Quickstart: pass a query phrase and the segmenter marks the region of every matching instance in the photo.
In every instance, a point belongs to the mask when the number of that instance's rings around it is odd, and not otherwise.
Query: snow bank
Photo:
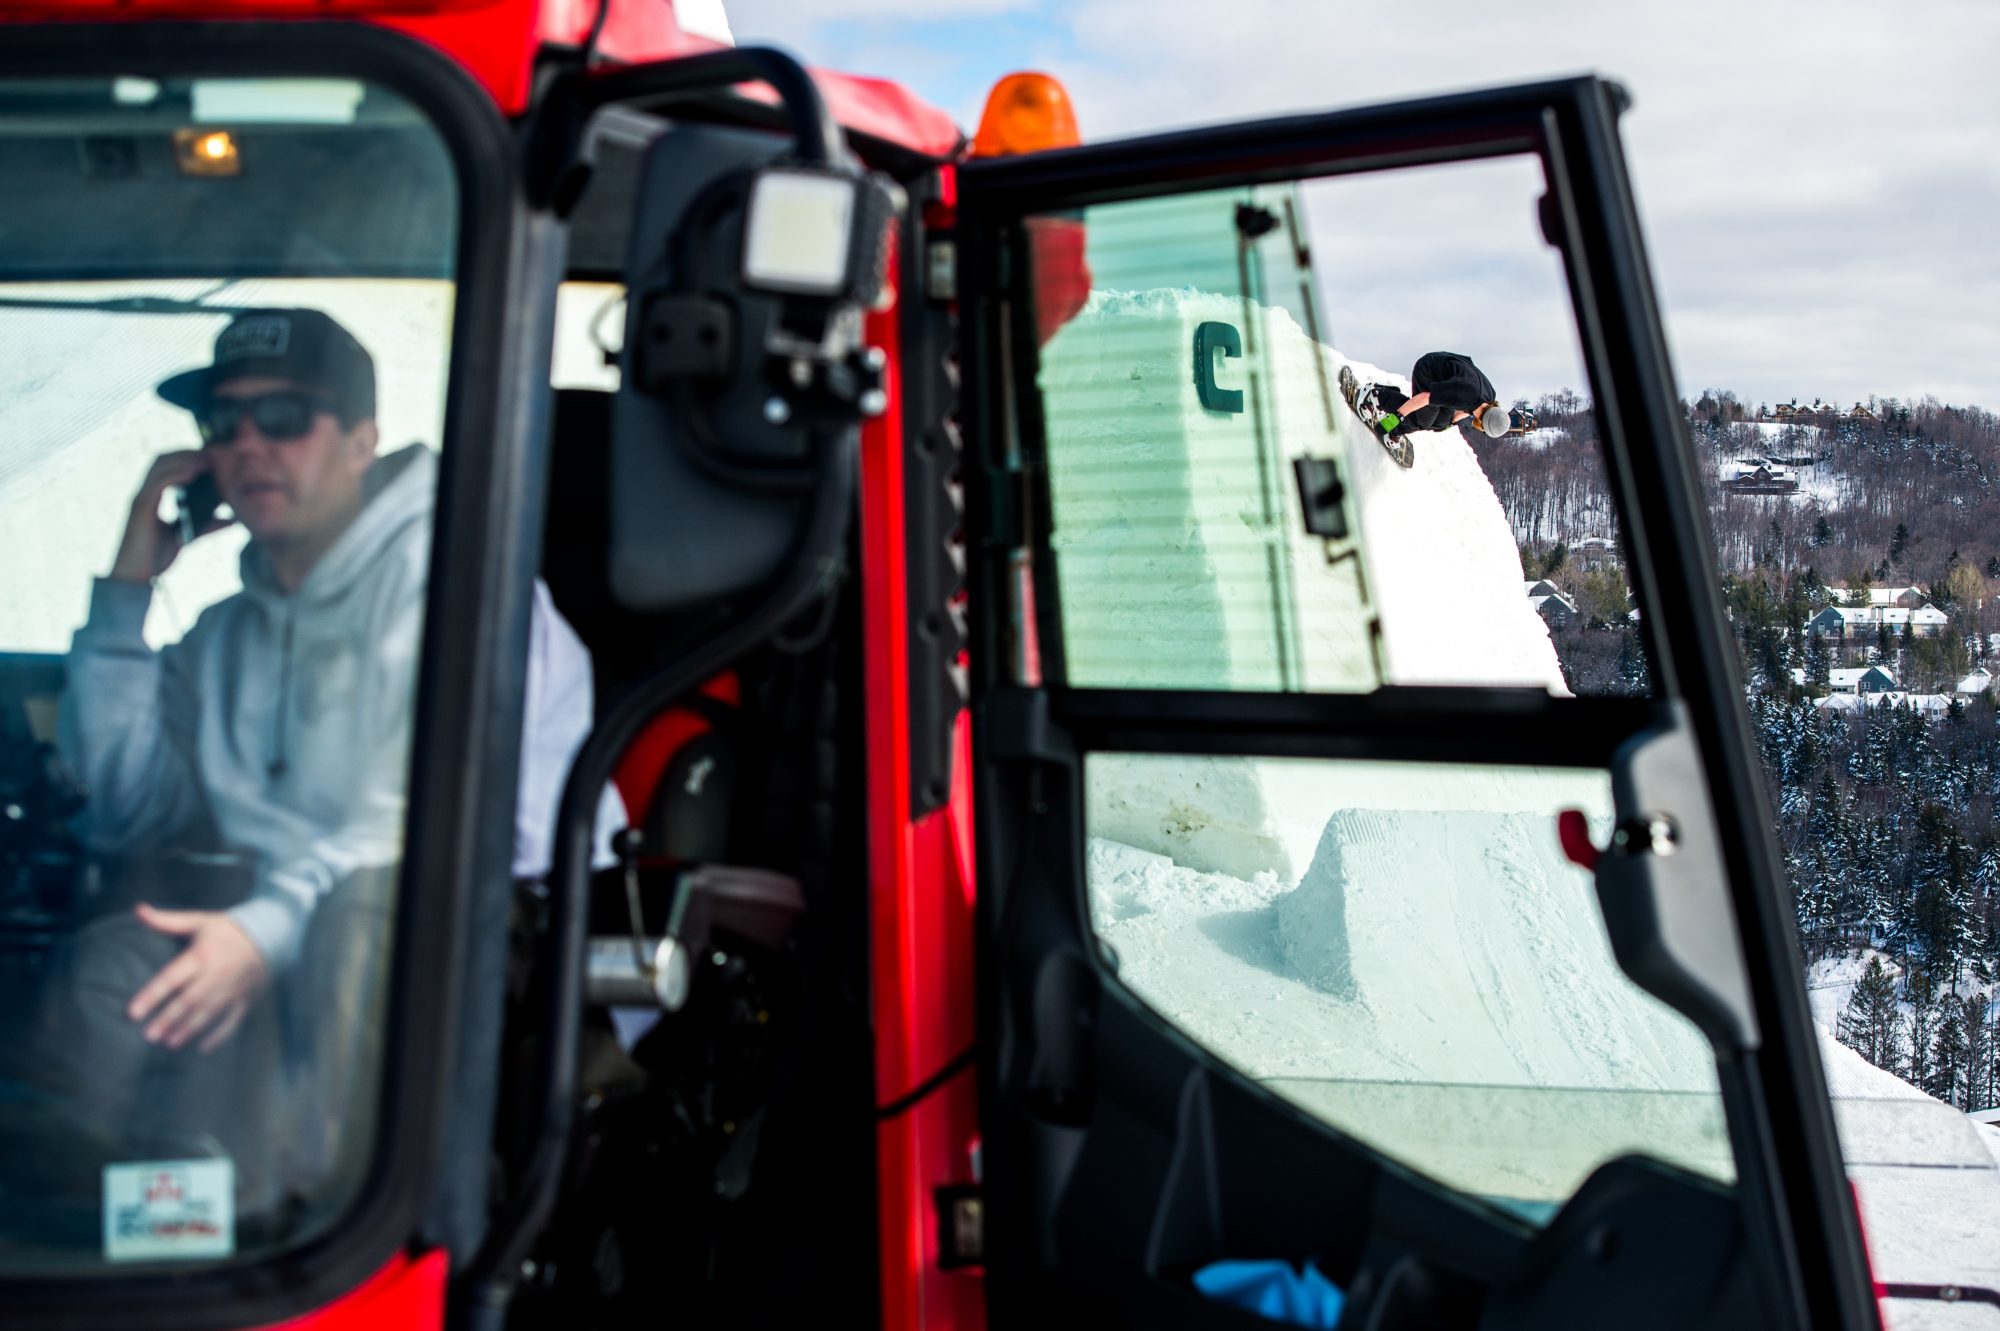
[[[1338,398],[1338,371],[1349,364],[1365,382],[1409,383],[1312,341],[1285,309],[1186,289],[1095,293],[1042,352],[1042,371],[1057,555],[1072,679],[1098,685],[1181,683],[1193,687],[1279,687],[1274,639],[1290,629],[1299,635],[1302,683],[1313,689],[1352,690],[1375,686],[1369,610],[1347,565],[1328,566],[1319,540],[1306,535],[1289,464],[1295,456],[1341,457],[1357,516],[1388,683],[1514,684],[1565,691],[1547,628],[1519,596],[1519,555],[1503,510],[1471,449],[1455,430],[1416,435],[1416,467],[1400,469]],[[1211,321],[1243,330],[1244,355],[1221,361],[1216,380],[1246,393],[1245,411],[1204,409],[1189,366],[1196,328]]]
[[[1539,813],[1438,814],[1374,809],[1330,818],[1320,855],[1295,889],[1268,872],[1250,881],[1187,868],[1162,855],[1094,837],[1086,854],[1093,924],[1116,956],[1120,981],[1207,1048],[1321,1118],[1452,1185],[1489,1198],[1560,1202],[1605,1158],[1636,1151],[1727,1180],[1733,1167],[1707,1049],[1695,1031],[1625,982],[1609,954],[1587,880],[1544,843]],[[1856,1181],[1880,1279],[2000,1285],[2000,1160],[1969,1119],[1823,1036],[1820,1046],[1851,1177]],[[1896,1331],[1948,1331],[1958,1309],[1900,1302],[1892,1306]]]
[[[1269,873],[1252,880],[1190,870],[1164,856],[1096,838],[1089,845],[1088,868],[1095,928],[1117,956],[1120,980],[1206,1047],[1320,1117],[1456,1187],[1499,1200],[1554,1203],[1568,1196],[1598,1163],[1638,1149],[1726,1179],[1732,1167],[1710,1059],[1700,1036],[1617,974],[1583,874],[1559,862],[1548,816],[1523,812],[1459,815],[1373,810],[1335,814],[1305,880],[1293,889]]]
[[[1455,430],[1416,435],[1416,466],[1400,469],[1338,398],[1339,368],[1350,364],[1365,382],[1408,382],[1313,342],[1286,310],[1194,290],[1095,291],[1083,311],[1052,340],[1041,356],[1056,550],[1069,678],[1080,685],[1362,691],[1378,684],[1507,684],[1567,693],[1547,627],[1521,595],[1519,555],[1503,509],[1470,448]],[[1179,767],[1095,761],[1088,790],[1093,833],[1247,880],[1265,872],[1295,882],[1311,858],[1330,811],[1354,804],[1356,780],[1308,767],[1274,778],[1271,764],[1242,760],[1190,760]],[[1367,575],[1358,578],[1352,559],[1329,565],[1322,542],[1306,535],[1289,464],[1302,454],[1342,459]],[[1196,327],[1212,320],[1242,329],[1245,355],[1220,362],[1217,381],[1246,393],[1244,412],[1205,411],[1189,368]]]
[[[1822,1036],[1821,1048],[1848,1173],[1858,1194],[1878,1279],[1904,1283],[2000,1286],[2000,1159],[1966,1115],[1873,1065],[1832,1038]],[[1895,1331],[1968,1324],[1950,1319],[1954,1310],[1898,1300],[1889,1306]],[[2000,1325],[1990,1310],[1980,1325]]]
[[[1361,1002],[1395,1021],[1400,1047],[1420,1054],[1428,1076],[1450,1081],[1535,1086],[1708,1089],[1714,1082],[1709,1051],[1693,1030],[1625,979],[1610,953],[1590,878],[1563,859],[1549,814],[1430,810],[1339,810],[1327,822],[1316,857],[1298,887],[1277,902],[1276,919],[1283,955],[1295,974],[1325,993]]]

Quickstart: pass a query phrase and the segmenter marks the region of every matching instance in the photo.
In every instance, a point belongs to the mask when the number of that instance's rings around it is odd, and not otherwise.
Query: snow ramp
[[[1366,692],[1380,684],[1485,684],[1567,691],[1546,626],[1524,597],[1518,551],[1504,511],[1471,448],[1455,429],[1415,435],[1415,466],[1400,468],[1339,398],[1339,370],[1407,389],[1409,381],[1314,341],[1286,309],[1186,288],[1097,292],[1043,351],[1040,372],[1066,665],[1072,682],[1086,686]],[[1266,871],[1295,882],[1313,856],[1328,814],[1350,802],[1350,781],[1307,769],[1274,783],[1267,764],[1217,759],[1172,770],[1093,764],[1089,810],[1093,833],[1242,878]],[[1299,456],[1333,457],[1341,463],[1363,559],[1329,563],[1324,543],[1308,534],[1290,464]],[[1215,370],[1243,394],[1241,411],[1208,410],[1189,362],[1199,329],[1213,323],[1240,330],[1243,353]]]

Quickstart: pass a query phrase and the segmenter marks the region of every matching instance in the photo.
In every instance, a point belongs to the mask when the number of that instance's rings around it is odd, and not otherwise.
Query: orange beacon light
[[[975,158],[1006,156],[1077,145],[1081,142],[1072,101],[1063,85],[1051,76],[1037,72],[1016,72],[1000,78],[989,95],[970,153]]]

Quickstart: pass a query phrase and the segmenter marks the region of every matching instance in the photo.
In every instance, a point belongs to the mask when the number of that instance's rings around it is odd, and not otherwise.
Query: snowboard
[[[1408,469],[1414,464],[1414,446],[1412,441],[1389,434],[1401,422],[1391,413],[1384,411],[1376,400],[1376,386],[1363,391],[1351,367],[1343,365],[1339,372],[1339,383],[1344,399],[1357,418],[1361,420],[1399,466]]]

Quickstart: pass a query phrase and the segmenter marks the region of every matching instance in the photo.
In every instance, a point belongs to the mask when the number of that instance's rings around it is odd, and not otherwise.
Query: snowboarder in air
[[[1407,468],[1414,463],[1414,445],[1406,436],[1409,432],[1437,430],[1471,417],[1476,427],[1495,439],[1504,435],[1511,426],[1509,411],[1499,406],[1493,384],[1468,357],[1454,352],[1434,351],[1419,357],[1411,373],[1412,390],[1409,394],[1390,384],[1361,385],[1350,367],[1342,366],[1339,385],[1348,404],[1400,466]]]

